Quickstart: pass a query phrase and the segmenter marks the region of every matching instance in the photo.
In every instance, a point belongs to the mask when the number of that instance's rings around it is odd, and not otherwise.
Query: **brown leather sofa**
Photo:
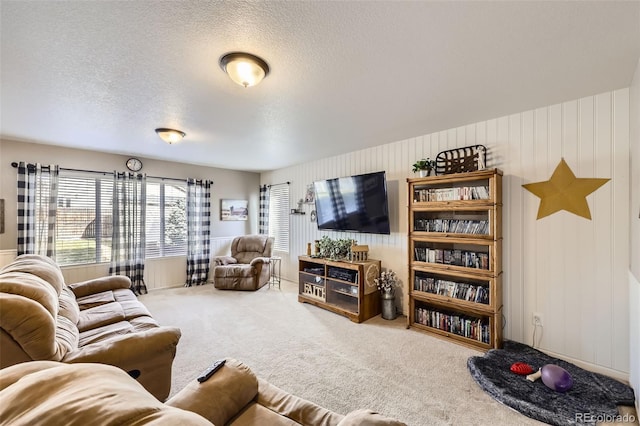
[[[162,402],[169,394],[171,383],[171,368],[181,334],[178,328],[159,326],[129,288],[132,282],[126,276],[113,276],[67,285],[57,264],[49,258],[36,255],[22,255],[0,270],[0,368],[36,360],[60,361],[66,363],[103,363],[118,367],[131,374],[152,394]]]
[[[214,286],[219,289],[244,290],[254,291],[266,285],[270,278],[270,257],[272,253],[273,238],[263,235],[247,235],[234,238],[231,245],[231,256],[218,256],[213,258],[214,264]]]
[[[368,410],[356,410],[344,416],[292,395],[256,377],[247,366],[233,359],[227,359],[226,364],[207,381],[201,384],[194,380],[163,405],[120,369],[100,364],[77,364],[71,365],[48,361],[40,361],[16,365],[0,370],[0,425],[22,426],[70,424],[87,425],[186,425],[277,426],[281,425],[338,426],[401,426],[405,424]]]

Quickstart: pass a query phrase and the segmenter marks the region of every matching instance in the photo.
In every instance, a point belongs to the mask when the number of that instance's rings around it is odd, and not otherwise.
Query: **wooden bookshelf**
[[[359,323],[379,314],[381,310],[380,301],[380,295],[374,281],[380,274],[380,261],[372,259],[354,262],[332,260],[307,256],[299,256],[299,290],[298,301],[302,303],[308,303],[347,317],[352,321]]]
[[[502,172],[496,168],[481,171],[408,179],[408,191],[409,313],[406,326],[482,350],[502,347]]]

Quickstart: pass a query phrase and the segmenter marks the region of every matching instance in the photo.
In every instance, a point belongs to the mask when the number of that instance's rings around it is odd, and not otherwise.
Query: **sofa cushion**
[[[126,318],[121,304],[115,302],[96,306],[95,307],[81,311],[78,323],[78,328],[80,332],[101,327],[107,325],[122,321]]]
[[[251,403],[237,416],[227,424],[230,426],[252,426],[256,425],[283,426],[300,426],[300,423],[294,421],[288,418],[268,409],[261,405],[256,403]]]
[[[137,298],[134,293],[127,289],[113,290],[115,300],[120,304],[123,310],[126,319],[129,320],[140,317],[145,316],[151,316],[151,314],[148,310]]]
[[[243,264],[241,265],[231,265],[219,266],[215,268],[214,273],[215,278],[235,277],[246,278],[253,278],[255,274],[255,271],[253,267],[247,264]]]
[[[256,253],[257,256],[263,256],[267,244],[268,238],[267,236],[259,235],[253,235],[251,236],[245,236],[238,238],[237,245],[235,248],[235,253],[232,246],[232,256],[237,257],[234,255],[240,252],[251,252]]]
[[[114,337],[131,333],[137,333],[160,327],[153,317],[139,317],[126,321],[124,320],[83,331],[79,333],[79,347],[108,340]]]
[[[35,360],[49,359],[54,360],[61,360],[66,353],[78,347],[78,331],[76,325],[79,313],[72,294],[64,286],[64,282],[60,283],[56,272],[58,270],[45,261],[39,261],[31,256],[19,256],[15,262],[8,265],[0,273],[0,296],[2,303],[0,327],[17,342],[25,353]],[[33,267],[37,274],[32,274],[26,271],[27,267]],[[57,284],[53,286],[43,278],[47,276]]]
[[[78,348],[79,340],[79,332],[77,326],[64,316],[58,315],[56,323],[56,328],[55,339],[58,345],[63,349],[62,354],[63,358],[65,354]]]
[[[54,318],[57,314],[59,309],[59,302],[58,291],[46,281],[37,276],[23,272],[9,271],[4,270],[0,272],[0,292],[4,294],[10,294],[31,300],[40,305],[50,314],[50,318]]]
[[[56,340],[56,325],[53,320],[51,313],[47,311],[43,305],[31,299],[19,295],[0,293],[0,326],[11,338],[19,344],[24,352],[33,360],[43,360],[47,359],[59,361],[67,353],[68,346],[67,342],[63,343]],[[3,353],[3,366],[6,361]],[[28,317],[25,312],[29,313]]]
[[[90,308],[108,303],[115,302],[114,294],[112,290],[105,291],[89,295],[77,298],[77,303],[80,310],[90,309]]]
[[[267,257],[271,255],[271,245],[269,237],[262,235],[246,235],[248,236],[237,237],[232,241],[231,250],[231,255],[236,259],[238,263],[243,263],[247,264],[257,257]]]
[[[124,321],[121,321],[95,328],[93,328],[79,332],[79,347],[82,347],[91,344],[104,341],[117,335],[122,335],[134,332],[133,327],[130,322]]]
[[[9,272],[21,272],[37,276],[46,282],[55,289],[56,294],[60,294],[61,290],[65,285],[62,273],[58,265],[50,258],[38,255],[30,254],[24,254],[19,256],[12,262],[3,268],[0,273]]]
[[[153,317],[149,316],[147,317],[143,316],[141,317],[133,318],[128,321],[132,327],[134,332],[139,332],[148,330],[152,328],[157,328],[160,326],[157,322]]]
[[[127,373],[115,367],[99,364],[55,364],[48,362],[18,364],[3,370],[0,394],[1,418],[3,424],[19,425],[69,424],[73,418],[73,424],[120,425],[212,425],[207,420],[192,412],[177,409],[163,404],[146,391],[139,383],[129,377]]]
[[[59,296],[59,308],[58,315],[66,317],[69,321],[75,325],[79,322],[79,315],[80,311],[74,295],[72,291],[65,286],[62,290]]]

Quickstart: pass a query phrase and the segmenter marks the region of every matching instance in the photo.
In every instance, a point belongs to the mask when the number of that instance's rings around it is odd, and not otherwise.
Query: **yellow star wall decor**
[[[548,182],[546,181],[521,185],[526,189],[541,199],[537,216],[538,220],[561,210],[564,210],[585,218],[591,220],[590,210],[587,202],[586,197],[610,180],[606,178],[577,178],[567,164],[562,158]]]

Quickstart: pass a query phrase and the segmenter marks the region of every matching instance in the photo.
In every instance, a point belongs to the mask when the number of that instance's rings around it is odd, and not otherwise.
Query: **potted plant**
[[[419,177],[423,177],[431,175],[431,172],[435,166],[435,160],[431,160],[430,158],[423,159],[416,161],[413,165],[413,173],[419,172]]]
[[[320,257],[332,259],[336,260],[341,259],[347,259],[353,240],[349,239],[338,239],[334,240],[327,236],[323,236],[318,242],[319,250]]]
[[[396,318],[395,293],[395,289],[398,285],[398,279],[396,273],[391,270],[382,272],[379,278],[375,278],[374,281],[377,287],[381,291],[382,303],[382,318],[392,320]]]

